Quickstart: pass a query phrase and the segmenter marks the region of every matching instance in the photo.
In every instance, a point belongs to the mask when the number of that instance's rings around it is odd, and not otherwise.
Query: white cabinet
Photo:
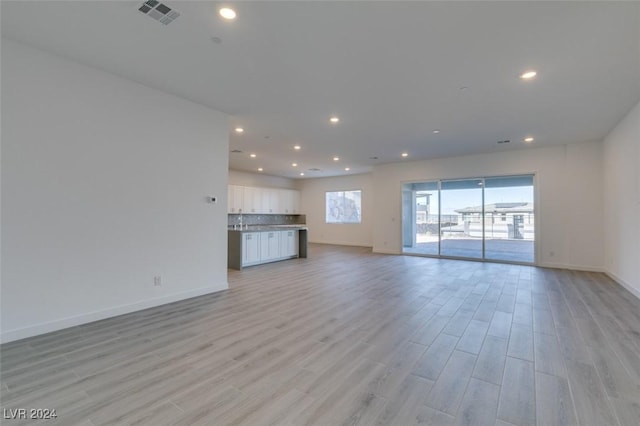
[[[263,230],[249,231],[229,230],[227,239],[228,255],[227,263],[229,268],[240,270],[245,267],[299,257],[307,258],[307,229],[295,229],[284,230]]]
[[[262,213],[269,214],[280,214],[280,203],[279,190],[271,188],[260,188],[262,195]]]
[[[270,188],[248,187],[234,185],[228,185],[228,213],[233,214],[243,213],[246,214],[300,214],[300,193],[296,190]]]
[[[236,214],[242,212],[243,207],[244,187],[235,185],[228,185],[228,213]]]
[[[260,189],[261,193],[262,203],[262,211],[259,213],[273,213],[269,211],[270,205],[270,193],[268,190],[264,189]]]
[[[280,244],[280,257],[292,257],[298,255],[298,231],[290,230],[288,231],[281,231]]]
[[[282,203],[280,197],[280,190],[276,189],[268,189],[270,202],[270,211],[268,212],[275,214],[281,214],[282,212]]]
[[[300,192],[295,190],[291,191],[291,205],[290,203],[291,209],[290,214],[299,214],[300,212]]]
[[[255,214],[262,213],[262,197],[261,188],[251,187],[244,187],[243,196],[243,213],[250,214]]]
[[[262,232],[261,238],[260,249],[261,249],[260,256],[260,260],[263,262],[280,258],[280,237],[281,231],[269,231],[267,232]]]
[[[242,233],[242,265],[245,266],[252,264],[259,263],[261,260],[261,246],[260,242],[261,238],[260,232],[253,232],[249,233]]]
[[[299,202],[300,198],[299,191],[293,190],[280,190],[280,214],[298,214],[300,209],[299,208]]]
[[[280,214],[291,214],[291,198],[292,200],[291,194],[292,190],[281,189],[283,190],[278,190],[278,194],[280,210]]]

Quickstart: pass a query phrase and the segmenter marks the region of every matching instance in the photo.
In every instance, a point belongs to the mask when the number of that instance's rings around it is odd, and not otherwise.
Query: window
[[[362,191],[358,190],[353,191],[348,191],[326,192],[326,223],[361,223],[361,196]]]

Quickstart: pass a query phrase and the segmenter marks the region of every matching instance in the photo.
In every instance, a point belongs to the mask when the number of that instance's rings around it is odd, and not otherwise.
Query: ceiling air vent
[[[309,168],[308,171],[320,171],[320,169],[318,168]]]
[[[500,140],[502,141],[497,141],[497,144],[505,144],[510,143],[510,140]]]
[[[230,152],[232,153],[242,153],[242,151],[237,149],[235,149]]]
[[[173,21],[181,14],[175,10],[156,0],[148,0],[141,5],[138,9],[141,12],[165,25],[167,25]]]

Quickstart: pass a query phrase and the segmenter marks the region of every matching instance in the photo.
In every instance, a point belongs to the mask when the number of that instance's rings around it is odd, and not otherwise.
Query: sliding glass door
[[[439,255],[439,199],[438,182],[422,182],[413,184],[405,184],[403,188],[403,246],[405,251],[410,253],[430,255]]]
[[[483,258],[483,253],[482,198],[482,179],[469,179],[465,180],[453,180],[441,181],[441,213],[440,217],[441,229],[441,241],[440,252],[442,256],[471,258]]]
[[[534,263],[534,226],[535,220],[533,175],[490,177],[410,183],[403,184],[403,252],[433,256],[491,260],[524,263]]]
[[[534,194],[533,181],[533,176],[513,176],[507,177],[486,178],[484,191],[485,203],[485,258],[490,259],[534,263],[534,219],[533,198]]]

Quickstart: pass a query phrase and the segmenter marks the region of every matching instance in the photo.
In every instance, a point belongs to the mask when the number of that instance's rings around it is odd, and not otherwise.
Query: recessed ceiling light
[[[347,167],[343,170],[348,171],[350,171],[350,169],[351,168]]]
[[[299,165],[296,163],[292,163],[293,168],[294,167],[297,167]]]
[[[251,153],[250,156],[251,158],[255,158],[258,156],[254,153]]]
[[[222,18],[229,20],[233,20],[235,19],[237,15],[235,11],[235,10],[232,9],[227,7],[224,7],[219,9],[219,13]]]
[[[341,159],[337,156],[334,156],[333,159],[333,161],[338,161]]]
[[[302,172],[301,171],[300,176],[304,176],[305,174],[306,173]]]
[[[338,123],[340,121],[338,117],[335,116],[330,118],[330,122],[336,124],[334,123]]]
[[[244,131],[245,130],[241,127],[236,127],[235,130],[236,133],[243,133]]]
[[[534,138],[532,137],[526,137],[525,139],[524,137],[524,142],[529,143],[534,141]]]
[[[409,154],[407,152],[403,152],[401,155],[403,157],[408,157]]]
[[[259,167],[261,168],[258,168],[258,171],[261,172],[263,171],[263,168]]]
[[[294,150],[300,150],[301,148],[301,146],[300,145],[296,145],[292,148],[294,148]]]
[[[520,78],[524,80],[529,80],[534,78],[537,74],[537,72],[532,70],[528,71],[527,71],[520,75]]]
[[[440,130],[439,129],[435,129],[434,128],[433,133],[436,134],[440,133]]]

